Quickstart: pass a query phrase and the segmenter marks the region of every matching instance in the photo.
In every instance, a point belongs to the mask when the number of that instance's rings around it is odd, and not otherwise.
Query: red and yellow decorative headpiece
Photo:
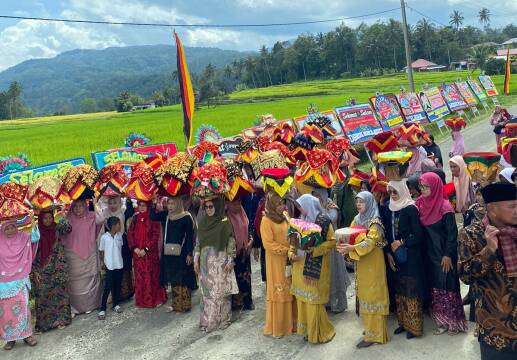
[[[325,188],[329,188],[333,186],[337,180],[344,181],[345,176],[339,167],[339,162],[335,156],[327,150],[323,149],[313,149],[307,153],[307,161],[301,164],[295,174],[295,180],[298,182],[305,183],[309,182],[309,185],[314,185]]]
[[[198,168],[195,176],[193,186],[191,191],[193,195],[203,198],[209,198],[221,194],[225,194],[228,192],[229,188],[226,169],[220,161],[214,160],[207,163]]]
[[[100,170],[98,179],[95,186],[95,192],[97,196],[106,196],[110,197],[116,196],[120,196],[124,194],[124,189],[127,183],[128,178],[123,166],[115,164],[113,165],[108,165]]]
[[[387,131],[376,135],[366,143],[365,147],[369,150],[376,154],[383,152],[390,151],[396,148],[398,144],[397,140],[394,134],[390,131]]]
[[[279,150],[269,150],[258,155],[251,163],[251,167],[253,174],[254,178],[257,179],[261,176],[263,170],[276,168],[283,169],[288,169],[285,158],[282,155]]]
[[[193,183],[193,170],[196,164],[197,160],[196,156],[183,152],[178,152],[162,164],[155,172],[155,177],[158,184],[165,194],[172,196],[176,196],[185,194],[189,192]]]
[[[290,145],[293,140],[295,135],[295,130],[292,125],[288,122],[284,122],[281,124],[276,126],[274,130],[273,131],[272,137],[272,141],[278,141],[286,145]]]
[[[249,164],[250,163],[258,156],[260,152],[258,150],[256,146],[256,140],[254,139],[245,139],[242,143],[237,146],[237,149],[239,153],[237,160],[242,161],[245,163]]]
[[[152,169],[145,161],[141,161],[133,166],[132,169],[131,175],[126,188],[126,194],[129,198],[137,200],[146,202],[151,201],[158,188],[154,178],[154,175]]]
[[[263,188],[265,192],[271,191],[277,193],[282,199],[286,194],[290,190],[294,180],[290,173],[289,169],[285,168],[270,168],[266,169],[263,169],[261,173],[262,177]]]
[[[286,162],[286,164],[290,167],[296,165],[296,160],[293,158],[291,153],[287,146],[277,141],[274,141],[263,147],[264,151],[276,150],[280,152],[281,155],[285,158]]]
[[[93,197],[95,185],[98,177],[98,172],[94,168],[87,164],[82,164],[70,168],[64,176],[62,180],[64,188],[68,193],[72,200],[84,199]]]
[[[351,186],[358,188],[362,188],[361,187],[362,182],[367,182],[369,183],[370,174],[367,173],[359,170],[355,168],[352,174],[349,178],[348,184]]]
[[[195,155],[198,160],[203,160],[203,159],[207,153],[212,155],[212,157],[214,157],[218,154],[218,150],[219,148],[217,144],[211,142],[203,141],[197,146],[192,151],[193,155]]]
[[[445,124],[450,127],[453,131],[459,131],[467,126],[465,119],[462,117],[451,117],[445,121]]]
[[[229,190],[226,195],[229,201],[232,201],[246,195],[254,192],[255,190],[252,183],[244,178],[241,164],[236,161],[232,159],[224,159],[223,165],[227,171],[227,175],[229,186]]]
[[[28,191],[28,199],[33,206],[37,209],[45,209],[53,206],[66,205],[70,204],[71,200],[69,195],[64,189],[61,181],[57,178],[49,176],[43,176],[30,185]]]
[[[499,171],[499,162],[501,155],[497,153],[491,152],[471,152],[463,154],[463,158],[467,166],[467,169],[471,177],[472,181],[482,184],[486,184],[492,182],[494,182],[496,178]]]
[[[387,180],[386,176],[379,171],[376,167],[372,167],[372,173],[369,180],[369,183],[371,187],[371,192],[373,193],[374,192],[387,193],[388,180]]]
[[[0,185],[0,220],[3,220],[21,217],[26,215],[30,213],[30,208],[23,203],[25,199],[28,191],[28,187],[13,183],[10,182]]]

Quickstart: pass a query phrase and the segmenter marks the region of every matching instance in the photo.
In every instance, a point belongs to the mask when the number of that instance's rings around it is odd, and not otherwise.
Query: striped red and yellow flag
[[[177,50],[177,66],[179,86],[182,100],[183,116],[184,120],[183,121],[184,133],[186,140],[186,148],[190,145],[192,134],[192,125],[195,106],[194,103],[195,99],[191,80],[186,60],[183,46],[176,32],[174,32]]]
[[[510,48],[507,49],[506,62],[505,71],[504,86],[503,91],[505,95],[509,95],[510,93],[510,83],[511,71],[510,52]]]

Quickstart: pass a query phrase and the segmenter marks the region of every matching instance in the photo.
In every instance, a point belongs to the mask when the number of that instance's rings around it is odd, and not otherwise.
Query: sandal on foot
[[[449,330],[448,333],[449,336],[454,336],[458,334],[459,334],[460,331],[459,330],[455,330],[453,331]]]
[[[32,347],[38,344],[37,340],[32,336],[30,336],[28,337],[23,340],[25,344],[26,344],[31,347]]]
[[[435,335],[441,335],[448,331],[448,329],[447,328],[439,327],[432,333]]]
[[[16,341],[8,341],[3,347],[3,349],[8,351],[13,349],[15,346],[16,345]]]

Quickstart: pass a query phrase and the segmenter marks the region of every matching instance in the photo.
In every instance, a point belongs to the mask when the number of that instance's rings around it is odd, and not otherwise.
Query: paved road
[[[163,308],[149,310],[136,308],[131,304],[124,304],[124,313],[115,315],[109,311],[105,322],[99,322],[94,314],[78,316],[68,328],[49,332],[37,337],[41,343],[33,349],[19,343],[12,352],[1,352],[1,358],[7,360],[32,359],[105,359],[240,359],[244,360],[281,359],[387,359],[435,359],[462,360],[479,358],[478,344],[472,334],[474,325],[470,322],[468,333],[451,337],[447,335],[437,336],[432,335],[432,321],[426,316],[425,323],[425,335],[421,338],[408,341],[403,335],[393,336],[389,344],[356,351],[355,345],[360,340],[362,331],[361,321],[352,310],[330,316],[338,334],[330,344],[314,346],[307,344],[298,336],[277,340],[266,338],[261,334],[264,320],[264,287],[259,278],[258,266],[254,263],[253,286],[256,311],[235,314],[236,321],[227,329],[206,335],[198,331],[199,301],[199,291],[194,295],[193,302],[195,306],[190,314],[167,314]],[[496,142],[487,121],[468,128],[464,132],[467,151],[493,149]],[[450,140],[440,143],[444,156],[448,153],[451,144]],[[354,291],[350,287],[348,293],[350,308],[354,303]],[[389,320],[390,335],[397,326],[392,316]]]

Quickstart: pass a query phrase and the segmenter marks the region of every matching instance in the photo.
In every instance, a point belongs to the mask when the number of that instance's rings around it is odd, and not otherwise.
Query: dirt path
[[[355,346],[361,337],[362,329],[361,321],[352,310],[330,316],[338,334],[330,344],[315,346],[307,344],[298,335],[279,340],[263,337],[262,332],[264,317],[264,286],[260,280],[258,265],[254,263],[253,287],[256,310],[235,315],[236,321],[228,329],[205,335],[198,330],[199,305],[199,290],[193,297],[193,311],[188,314],[167,314],[164,307],[150,310],[138,309],[131,303],[125,304],[123,314],[108,312],[106,322],[97,321],[96,313],[76,317],[72,325],[63,330],[52,331],[38,337],[39,345],[33,349],[18,343],[13,352],[0,351],[2,360],[37,359],[55,360],[76,359],[228,359],[253,360],[270,359],[402,359],[435,359],[462,360],[479,358],[478,342],[472,335],[474,325],[470,323],[468,333],[452,337],[447,335],[432,336],[432,321],[426,316],[425,323],[425,333],[423,338],[409,341],[403,336],[393,336],[388,344],[357,351]],[[494,136],[486,120],[468,128],[464,132],[467,151],[495,149]],[[450,147],[450,139],[440,143],[445,160]],[[349,308],[354,304],[354,288],[348,288]],[[395,320],[392,316],[389,320],[389,334],[397,327]],[[517,112],[517,107],[512,107],[512,111]]]

